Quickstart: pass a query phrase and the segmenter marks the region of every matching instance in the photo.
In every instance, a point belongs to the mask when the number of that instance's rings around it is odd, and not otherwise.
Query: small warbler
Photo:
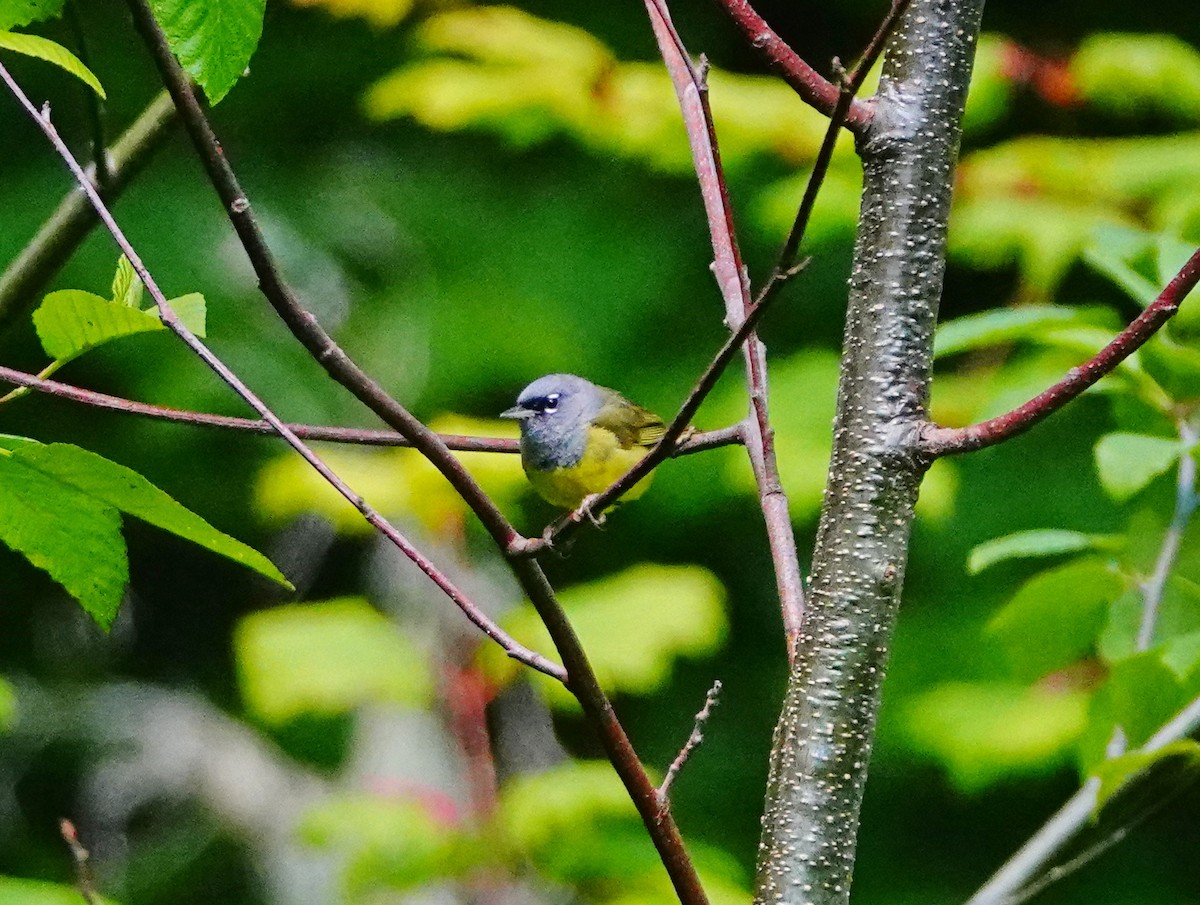
[[[535,490],[551,504],[574,510],[590,496],[601,492],[648,453],[667,429],[660,417],[634,404],[615,391],[570,374],[550,374],[535,380],[519,394],[517,405],[503,412],[500,417],[519,420],[521,431],[520,445],[523,469]],[[624,495],[626,499],[635,499],[645,491],[651,478],[647,476]]]

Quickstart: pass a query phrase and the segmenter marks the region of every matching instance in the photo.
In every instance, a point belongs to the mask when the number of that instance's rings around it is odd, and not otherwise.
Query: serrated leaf
[[[1124,590],[1123,579],[1103,560],[1089,557],[1040,573],[1025,583],[989,622],[988,629],[1002,644],[1018,677],[1028,680],[1035,679],[1075,661],[1090,652],[1105,623],[1110,604]]]
[[[395,624],[361,598],[345,598],[325,602],[277,607],[247,616],[238,626],[234,644],[243,696],[250,710],[266,722],[280,724],[306,713],[333,715],[343,713],[365,703],[382,701],[427,707],[433,699],[434,682],[427,656],[399,631]]]
[[[211,103],[216,104],[225,96],[246,70],[261,37],[266,0],[151,0],[151,7],[168,40],[169,46],[184,68],[204,90]]]
[[[128,336],[165,329],[155,314],[113,303],[94,294],[80,290],[60,290],[48,294],[32,316],[35,328],[46,353],[56,359],[69,359],[109,341]]]
[[[58,443],[25,445],[13,451],[12,460],[85,495],[99,503],[133,516],[246,567],[288,588],[290,584],[269,559],[245,544],[219,531],[133,470],[79,447]]]
[[[941,684],[907,701],[902,718],[909,745],[945,766],[958,789],[970,792],[982,789],[1006,777],[1051,771],[1062,764],[1086,724],[1087,696],[1080,692],[1052,693],[1043,689],[1008,683],[954,683]]]
[[[144,288],[140,279],[127,257],[123,253],[119,259],[111,287],[111,298],[114,303],[133,308],[139,308]]]
[[[1045,557],[1095,550],[1111,550],[1119,546],[1120,538],[1113,535],[1099,535],[1059,529],[1046,529],[1019,532],[985,542],[975,547],[968,555],[967,570],[970,574],[976,574],[997,563],[1013,559]]]
[[[1104,436],[1097,442],[1094,452],[1100,482],[1109,495],[1119,501],[1128,499],[1171,468],[1178,460],[1183,451],[1177,440],[1132,433],[1112,433]]]
[[[0,49],[5,49],[55,65],[80,79],[102,98],[106,98],[105,91],[96,76],[71,52],[57,43],[35,35],[0,31]]]
[[[1063,306],[1022,306],[991,311],[957,318],[938,327],[935,339],[935,359],[988,347],[1023,340],[1047,341],[1047,331],[1052,329],[1109,327],[1114,319],[1108,309]]]
[[[42,21],[58,17],[65,5],[65,0],[0,0],[0,30],[8,30],[14,27],[21,27],[36,21]]]
[[[607,578],[567,589],[559,595],[601,681],[605,688],[638,694],[648,693],[663,683],[675,660],[682,656],[700,656],[715,649],[725,635],[724,588],[713,574],[697,566],[670,566],[643,564]],[[534,650],[548,651],[554,649],[540,618],[528,603],[502,620],[513,636]],[[497,681],[509,680],[516,672],[511,660],[490,645],[481,652]],[[572,706],[575,699],[555,681],[544,684],[551,705]]]
[[[0,876],[0,905],[78,905],[82,900],[78,887],[68,884],[57,884],[44,881],[5,876]],[[102,896],[96,896],[97,905],[118,905],[116,900]]]
[[[1153,773],[1158,773],[1160,782],[1164,780],[1177,791],[1200,775],[1200,743],[1191,739],[1184,739],[1166,745],[1152,752],[1134,752],[1107,760],[1098,766],[1093,775],[1101,781],[1092,815],[1097,816],[1118,794],[1129,790],[1132,785],[1146,783]]]
[[[128,578],[128,563],[117,510],[97,499],[46,474],[19,458],[25,446],[10,454],[0,455],[0,541],[46,572],[80,603],[84,610],[102,627],[109,628],[116,616]]]

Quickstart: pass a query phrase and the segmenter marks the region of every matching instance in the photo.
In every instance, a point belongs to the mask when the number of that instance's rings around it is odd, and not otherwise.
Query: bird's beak
[[[529,417],[535,413],[530,410],[518,405],[506,410],[500,414],[500,418],[522,420]]]

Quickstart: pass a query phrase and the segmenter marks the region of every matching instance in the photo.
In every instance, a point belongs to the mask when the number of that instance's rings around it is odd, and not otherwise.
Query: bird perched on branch
[[[574,510],[590,496],[598,494],[645,456],[667,430],[661,418],[611,390],[570,374],[550,374],[530,383],[519,395],[517,405],[503,412],[500,417],[519,420],[521,431],[520,449],[524,471],[536,491],[551,504]],[[651,477],[647,476],[625,494],[624,499],[633,499],[645,492]]]

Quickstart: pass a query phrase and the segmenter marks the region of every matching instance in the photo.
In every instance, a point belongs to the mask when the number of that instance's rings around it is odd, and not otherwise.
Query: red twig
[[[751,45],[763,56],[770,67],[807,103],[820,112],[830,116],[838,103],[840,92],[839,86],[823,77],[803,60],[767,23],[754,9],[747,0],[717,0]],[[862,102],[853,102],[843,122],[854,133],[863,133],[870,124],[872,113],[870,106]]]
[[[211,414],[142,403],[77,387],[0,365],[0,381],[28,388],[37,392],[98,408],[178,423],[278,436],[272,425],[264,420]],[[394,431],[312,425],[287,422],[287,426],[300,438],[307,440],[371,446],[412,448],[412,442]],[[447,448],[457,451],[514,454],[519,452],[518,440],[513,439],[444,434],[437,434]],[[694,434],[671,450],[670,455],[680,456],[740,442],[739,425],[728,428]]]
[[[947,428],[931,424],[922,431],[921,452],[931,457],[959,454],[985,448],[1019,435],[1060,409],[1110,372],[1146,342],[1177,312],[1182,301],[1200,280],[1200,249],[1198,249],[1150,305],[1103,349],[1087,362],[1073,369],[1059,382],[1024,404],[1000,416],[978,424],[960,428]]]
[[[329,483],[362,514],[365,519],[396,546],[453,601],[472,622],[500,645],[509,656],[566,683],[566,672],[559,666],[520,645],[486,616],[462,591],[404,536],[346,484],[210,350],[181,322],[155,281],[105,205],[81,166],[68,149],[50,120],[48,110],[39,112],[4,66],[0,64],[0,77],[41,129],[73,175],[99,217],[127,258],[156,304],[162,321],[174,333]]]
[[[692,61],[672,23],[664,0],[644,0],[655,35],[679,100],[705,208],[714,253],[713,270],[724,302],[728,326],[736,332],[752,313],[749,285],[736,239],[733,216],[707,100],[707,89],[703,74]],[[786,496],[780,482],[768,409],[765,348],[752,331],[743,344],[751,412],[745,423],[745,441],[756,480],[776,577],[788,650],[792,651],[803,620],[804,588]]]

